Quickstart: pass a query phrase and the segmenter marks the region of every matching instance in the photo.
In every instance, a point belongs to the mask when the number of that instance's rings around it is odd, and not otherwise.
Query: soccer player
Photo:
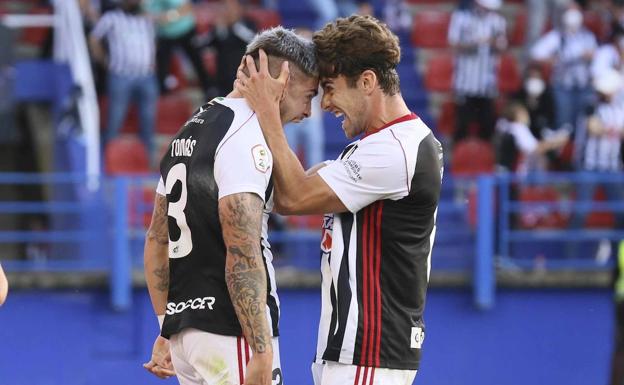
[[[8,281],[3,270],[1,264],[0,266],[0,305],[4,304],[6,300],[8,293]]]
[[[161,324],[161,335],[156,339],[151,361],[144,366],[158,377],[169,377],[175,373],[182,385],[197,384],[207,385],[223,384],[269,385],[273,380],[282,384],[278,342],[279,301],[277,296],[271,250],[267,238],[267,219],[272,207],[272,155],[264,139],[255,114],[240,94],[234,91],[225,98],[217,98],[201,107],[185,124],[172,141],[161,162],[161,180],[158,187],[152,221],[146,237],[145,254],[145,273],[152,304]],[[269,54],[268,66],[276,76],[285,62],[290,64],[291,83],[284,89],[279,107],[280,122],[300,121],[310,115],[311,101],[318,89],[318,70],[312,42],[282,28],[275,28],[258,34],[247,48],[247,55],[257,56],[260,47]]]
[[[322,302],[316,358],[312,368],[315,385],[374,384],[411,385],[418,369],[424,334],[423,312],[430,269],[430,261],[435,232],[435,221],[442,176],[442,148],[430,130],[406,105],[401,95],[396,67],[400,60],[399,40],[386,26],[370,16],[353,16],[336,20],[314,34],[321,84],[324,91],[321,102],[324,109],[344,118],[341,126],[348,138],[361,137],[347,146],[337,160],[305,172],[288,146],[282,128],[279,112],[281,89],[289,81],[286,67],[277,79],[270,77],[265,56],[261,53],[259,71],[250,57],[245,60],[249,76],[239,71],[235,85],[254,109],[274,159],[275,205],[277,211],[284,214],[332,213],[325,215],[321,242]]]

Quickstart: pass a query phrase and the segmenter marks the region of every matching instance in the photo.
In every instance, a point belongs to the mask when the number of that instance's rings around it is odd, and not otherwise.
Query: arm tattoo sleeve
[[[167,247],[168,243],[168,231],[167,214],[168,204],[165,196],[156,193],[155,201],[155,205],[151,223],[146,235],[147,241],[156,243],[156,245],[163,247]],[[161,292],[168,292],[169,286],[169,262],[168,259],[164,263],[159,266],[154,267],[151,272],[156,279],[154,287]]]
[[[241,193],[224,197],[219,202],[219,213],[225,244],[227,248],[226,267],[225,277],[231,299],[246,338],[255,353],[262,353],[271,348],[271,337],[266,316],[266,307],[267,287],[266,274],[262,258],[260,244],[263,202],[256,194],[248,193]]]

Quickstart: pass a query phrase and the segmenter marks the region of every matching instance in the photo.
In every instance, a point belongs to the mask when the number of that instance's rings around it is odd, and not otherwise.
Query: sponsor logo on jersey
[[[425,337],[424,332],[421,327],[412,327],[411,332],[411,346],[409,346],[413,349],[421,349],[421,347]]]
[[[213,306],[216,300],[214,297],[202,297],[198,298],[190,299],[184,302],[175,303],[173,302],[168,303],[166,309],[166,314],[171,315],[178,314],[188,309],[197,310],[202,310],[206,309],[213,310]]]
[[[252,147],[252,155],[255,166],[257,170],[265,174],[270,168],[268,151],[263,145],[259,144]]]
[[[326,214],[323,219],[322,231],[321,242],[321,250],[325,253],[330,253],[332,246],[332,239],[333,219],[334,219],[333,215]]]
[[[191,157],[193,152],[197,141],[190,136],[189,138],[181,138],[173,140],[171,146],[171,157],[178,156],[184,156]]]
[[[361,173],[361,165],[357,161],[348,159],[342,161],[343,165],[344,166],[346,171],[349,178],[355,182],[362,180]]]

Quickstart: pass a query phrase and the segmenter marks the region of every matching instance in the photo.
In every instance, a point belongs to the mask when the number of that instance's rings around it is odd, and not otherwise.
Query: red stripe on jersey
[[[368,371],[369,368],[367,367],[365,367],[364,374],[363,378],[362,385],[367,385]]]
[[[244,366],[247,366],[249,362],[251,354],[250,348],[245,338],[243,338],[245,349],[245,356],[246,354],[245,363],[246,365]]]
[[[239,378],[239,383],[242,385],[244,382],[243,366],[242,351],[242,346],[241,336],[237,337],[237,350],[238,358]]]
[[[355,378],[354,385],[359,385],[359,381],[361,368],[360,366],[357,366],[356,374]]]
[[[375,344],[376,350],[375,366],[379,366],[380,362],[380,345],[382,322],[381,316],[382,312],[382,302],[380,282],[381,254],[381,226],[383,205],[383,201],[378,202],[376,229],[376,236],[377,240],[375,254],[376,261],[375,278],[375,283],[377,291],[376,300],[377,318],[376,327],[377,325],[376,334],[377,332]]]
[[[371,376],[370,383],[367,385],[373,385],[374,383],[374,376],[375,372],[375,368],[374,366],[371,370]]]
[[[363,325],[363,339],[360,364],[365,365],[366,361],[366,354],[368,346],[368,324],[369,320],[368,301],[368,255],[369,233],[368,223],[369,213],[369,209],[365,207],[363,217],[362,251],[363,260],[362,263],[363,270],[362,274],[363,280],[363,290],[362,288],[363,301],[362,299],[364,316]]]
[[[376,221],[375,211],[377,203],[369,206],[369,221],[370,225],[369,230],[369,250],[368,254],[369,272],[369,290],[370,294],[369,299],[370,303],[369,304],[370,308],[369,315],[370,318],[369,323],[369,343],[368,350],[367,365],[373,365],[373,351],[375,348],[375,343],[376,317],[375,299],[376,295],[375,278],[375,258],[376,226],[375,219]]]

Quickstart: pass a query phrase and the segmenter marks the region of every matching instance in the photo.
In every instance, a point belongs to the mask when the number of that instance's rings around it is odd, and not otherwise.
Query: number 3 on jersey
[[[184,211],[187,203],[187,172],[186,165],[182,163],[178,163],[171,168],[167,175],[165,185],[168,202],[168,216],[170,217],[169,234],[169,258],[181,258],[187,256],[192,250],[193,246],[190,228],[189,229]],[[177,229],[171,223],[171,218],[174,218]],[[179,236],[175,240],[171,238],[178,233],[179,228]],[[174,199],[179,195],[179,198],[175,201],[171,201]],[[180,184],[180,188],[175,186]]]

